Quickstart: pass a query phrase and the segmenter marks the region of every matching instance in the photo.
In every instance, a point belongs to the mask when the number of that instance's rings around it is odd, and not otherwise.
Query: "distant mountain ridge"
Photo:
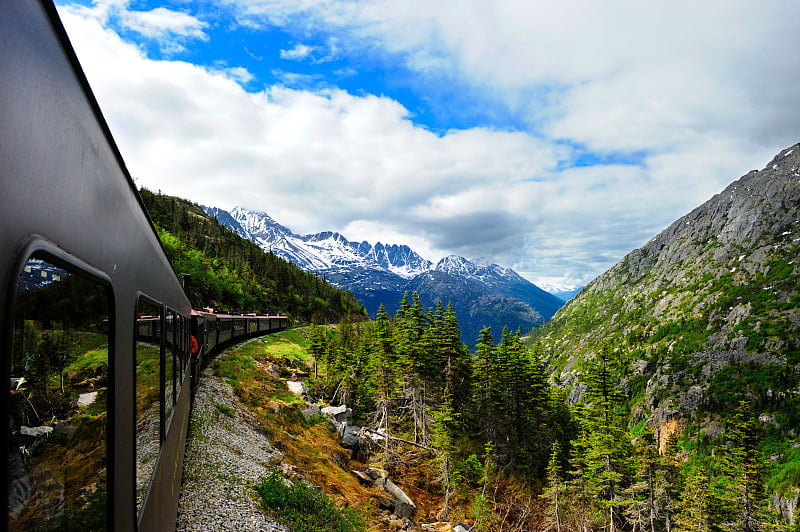
[[[217,216],[218,220],[246,238],[253,240],[263,248],[290,260],[305,270],[320,272],[343,267],[348,268],[360,267],[369,269],[384,270],[408,279],[430,269],[432,263],[423,258],[405,245],[385,245],[379,242],[373,246],[368,242],[352,242],[336,232],[329,231],[306,235],[298,235],[271,218],[268,214],[236,207],[228,213],[220,209],[204,207],[209,214]]]
[[[435,266],[405,245],[371,244],[367,242],[352,242],[337,232],[323,232],[307,235],[297,235],[265,213],[235,207],[230,212],[212,207],[203,207],[207,213],[238,234],[255,242],[264,249],[293,262],[305,270],[319,273],[336,286],[351,290],[373,317],[382,302],[390,313],[396,310],[404,292],[418,292],[425,306],[433,306],[437,300],[452,302],[462,328],[462,336],[468,344],[473,342],[481,328],[489,326],[495,335],[499,335],[503,326],[526,331],[547,321],[564,302],[539,288],[510,269],[498,265],[472,261],[455,255],[443,258]]]

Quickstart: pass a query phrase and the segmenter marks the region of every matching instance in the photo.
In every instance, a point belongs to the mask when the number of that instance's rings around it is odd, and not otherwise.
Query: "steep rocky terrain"
[[[723,434],[725,416],[742,400],[750,400],[759,411],[768,438],[783,452],[772,457],[778,464],[797,449],[797,429],[800,424],[800,262],[800,143],[781,152],[762,170],[746,174],[710,200],[677,221],[598,278],[564,306],[547,325],[540,329],[536,339],[544,345],[555,379],[570,388],[570,399],[579,400],[585,388],[581,380],[585,360],[593,358],[602,348],[612,351],[618,364],[620,383],[632,406],[633,423],[644,418],[661,436],[690,427],[698,437],[715,438]]]

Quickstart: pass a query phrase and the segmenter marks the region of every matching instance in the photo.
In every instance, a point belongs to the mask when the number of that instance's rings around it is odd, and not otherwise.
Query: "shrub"
[[[366,530],[366,521],[363,514],[352,508],[338,509],[331,498],[322,492],[302,484],[297,484],[291,487],[286,485],[277,469],[273,469],[254,489],[259,493],[264,509],[273,514],[281,524],[288,526],[291,532],[354,532]]]

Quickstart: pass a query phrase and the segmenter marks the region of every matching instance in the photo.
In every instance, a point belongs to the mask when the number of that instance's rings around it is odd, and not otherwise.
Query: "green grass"
[[[149,409],[152,405],[158,401],[160,390],[160,348],[154,345],[142,342],[137,342],[136,347],[136,389],[137,413],[142,413]]]
[[[229,417],[235,417],[235,413],[234,409],[226,405],[220,403],[216,403],[215,406],[216,410]]]
[[[366,520],[364,515],[352,508],[338,509],[332,499],[322,492],[299,483],[290,487],[285,484],[279,472],[274,469],[254,488],[260,496],[263,508],[293,532],[354,532],[366,530]]]
[[[103,345],[79,354],[75,360],[64,369],[68,374],[73,372],[79,376],[92,376],[96,374],[98,369],[108,365],[108,345]]]
[[[264,337],[261,340],[263,349],[265,348],[267,354],[274,358],[283,358],[291,361],[297,364],[301,364],[312,359],[306,350],[308,346],[308,340],[301,333],[296,330],[289,330],[277,334]]]

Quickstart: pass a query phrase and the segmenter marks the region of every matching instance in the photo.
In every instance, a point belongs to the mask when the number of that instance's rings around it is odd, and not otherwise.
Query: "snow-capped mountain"
[[[338,232],[323,232],[302,236],[296,234],[264,213],[237,207],[229,212],[217,208],[203,207],[208,214],[241,236],[257,243],[262,249],[273,252],[307,270],[323,274],[328,282],[353,292],[373,317],[382,303],[391,314],[395,312],[404,293],[418,292],[425,307],[434,306],[437,301],[452,302],[457,317],[462,325],[462,337],[469,345],[481,328],[491,326],[494,333],[499,335],[504,325],[530,329],[546,321],[563,305],[563,301],[542,290],[510,269],[483,261],[473,261],[454,255],[443,258],[435,266],[405,245],[371,244],[367,242],[351,242]]]
[[[456,276],[465,277],[481,284],[491,293],[498,294],[523,301],[535,309],[547,320],[563,305],[563,301],[543,290],[521,276],[511,269],[483,261],[471,261],[465,258],[454,255],[450,255],[440,260],[434,269]]]
[[[324,273],[333,270],[359,268],[393,273],[405,279],[409,279],[431,268],[432,264],[405,245],[385,245],[379,242],[373,246],[368,242],[351,242],[337,232],[323,232],[303,236],[295,234],[289,229],[275,221],[268,214],[237,207],[229,212],[217,208],[203,207],[208,214],[216,217],[218,221],[244,237],[256,242],[259,246],[291,261],[306,270]]]
[[[514,282],[530,282],[525,280],[510,268],[506,268],[483,261],[474,261],[455,255],[450,255],[440,260],[435,267],[436,270],[445,272],[454,275],[460,275],[481,281],[485,283],[494,283],[502,280]]]

